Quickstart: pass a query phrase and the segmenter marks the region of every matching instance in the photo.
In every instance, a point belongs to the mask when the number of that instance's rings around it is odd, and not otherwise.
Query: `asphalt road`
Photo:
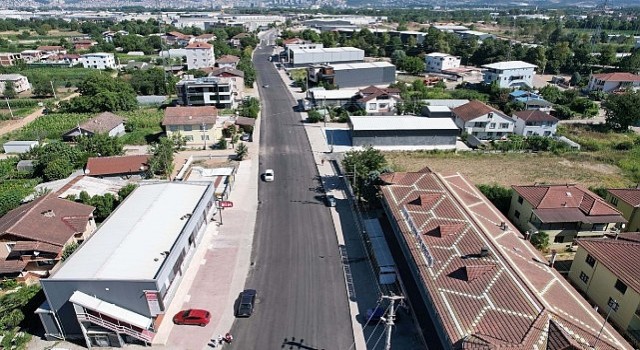
[[[330,350],[349,349],[354,342],[349,315],[346,291],[336,236],[329,210],[322,202],[316,168],[309,143],[298,113],[294,112],[293,107],[296,103],[289,94],[277,71],[268,59],[273,49],[268,47],[256,49],[254,59],[263,107],[261,123],[260,172],[270,168],[275,171],[275,181],[269,183],[261,182],[259,189],[259,204],[253,245],[252,266],[245,287],[257,289],[258,299],[253,316],[235,321],[232,330],[235,340],[228,348],[237,349],[323,349]]]

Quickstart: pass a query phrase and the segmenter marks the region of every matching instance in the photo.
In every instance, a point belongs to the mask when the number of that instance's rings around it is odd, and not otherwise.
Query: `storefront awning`
[[[79,291],[75,291],[69,300],[70,302],[95,311],[126,323],[148,330],[152,322],[150,318],[144,316],[123,308],[111,303],[106,302],[102,300]]]

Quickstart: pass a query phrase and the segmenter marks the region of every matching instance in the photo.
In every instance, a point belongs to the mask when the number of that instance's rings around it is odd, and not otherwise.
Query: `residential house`
[[[528,237],[541,231],[547,233],[552,248],[563,249],[572,248],[575,238],[592,237],[602,237],[607,233],[617,228],[622,224],[627,222],[620,212],[598,196],[582,186],[573,184],[564,185],[538,185],[512,186],[513,192],[508,216],[521,230],[529,232]]]
[[[614,324],[635,340],[636,344],[640,343],[640,233],[629,233],[620,235],[615,239],[577,239],[578,248],[573,260],[568,277],[572,284],[590,300],[603,313],[607,314],[610,322]]]
[[[36,50],[23,50],[20,54],[23,61],[29,63],[36,62],[40,61],[43,55],[42,51]]]
[[[220,68],[228,67],[231,68],[236,69],[240,59],[239,57],[232,55],[224,55],[216,59],[216,66]]]
[[[461,31],[457,31],[456,34],[457,34],[463,39],[475,40],[479,43],[481,43],[485,40],[491,38],[495,38],[495,35],[488,33],[478,31],[470,30],[463,30]]]
[[[624,72],[617,72],[613,73],[591,74],[587,88],[589,92],[596,91],[611,92],[629,89],[636,89],[640,88],[640,75]]]
[[[22,57],[20,53],[0,53],[0,66],[13,66],[22,61]]]
[[[241,40],[245,38],[247,38],[251,36],[251,34],[244,32],[242,32],[232,37],[229,41],[230,44],[236,48],[241,46]]]
[[[12,82],[14,88],[17,93],[20,93],[29,90],[31,87],[27,77],[20,74],[0,74],[0,94],[3,94],[6,88],[7,82]]]
[[[554,136],[557,130],[557,127],[559,120],[547,113],[537,110],[527,110],[523,111],[516,111],[512,116],[515,123],[514,132],[519,135],[526,136],[531,136],[535,135],[549,137]]]
[[[221,109],[225,109],[236,108],[238,105],[240,92],[236,90],[241,77],[218,77],[214,76],[199,78],[195,78],[192,76],[185,76],[176,85],[177,94],[179,103],[184,106],[214,106]],[[217,74],[226,75],[217,70]],[[226,72],[227,75],[234,74],[231,72]],[[222,70],[229,70],[229,68],[222,68]]]
[[[368,114],[385,115],[389,115],[396,114],[396,104],[402,101],[400,94],[400,90],[396,88],[380,88],[372,85],[364,89],[359,90],[353,98],[356,105]]]
[[[553,108],[553,105],[551,102],[547,101],[540,95],[524,90],[515,90],[508,95],[510,99],[515,102],[519,102],[525,105],[525,109],[530,110],[538,110],[549,113]]]
[[[190,44],[185,47],[186,51],[187,66],[189,70],[194,69],[199,69],[209,67],[213,67],[215,64],[215,58],[213,45],[206,43],[199,42],[195,42]]]
[[[193,42],[208,43],[211,41],[215,41],[216,39],[216,35],[214,34],[206,33],[195,37],[194,39],[193,37]]]
[[[59,58],[59,60],[61,60],[70,65],[73,66],[81,63],[81,55],[77,54],[65,54],[67,55],[58,56]]]
[[[36,50],[48,55],[58,55],[62,54],[63,55],[67,53],[67,51],[63,46],[55,45],[53,46],[40,46],[36,48]]]
[[[113,31],[106,31],[102,33],[102,35],[103,39],[107,42],[112,43],[115,36],[118,35],[125,36],[129,35],[129,32],[122,30],[120,30],[115,32]]]
[[[635,232],[640,231],[640,188],[620,188],[618,189],[607,189],[605,200],[621,212],[624,218],[628,221],[625,230],[629,232]]]
[[[285,48],[289,46],[290,45],[295,45],[304,44],[307,42],[303,39],[299,38],[295,37],[295,38],[284,39],[283,41],[283,45]]]
[[[129,179],[134,178],[136,179],[145,178],[149,170],[149,161],[150,155],[127,155],[125,156],[95,157],[90,157],[88,160],[84,171],[85,175],[102,178],[120,178]]]
[[[96,41],[83,39],[82,40],[78,40],[73,42],[74,48],[77,51],[84,51],[89,50],[94,46],[98,44]]]
[[[234,108],[238,106],[244,98],[244,91],[245,87],[244,82],[244,72],[234,68],[226,67],[222,68],[213,68],[209,70],[208,77],[215,78],[219,79],[220,83],[225,84],[229,84],[231,95],[233,102],[230,106],[236,106]]]
[[[512,88],[524,86],[533,87],[533,80],[537,66],[523,61],[506,61],[483,65],[482,67],[486,69],[484,72],[483,79],[485,84],[491,84],[496,81],[500,88]]]
[[[380,176],[380,200],[384,213],[385,231],[393,236],[398,246],[397,252],[406,263],[402,263],[402,279],[414,285],[417,292],[411,300],[412,308],[423,316],[416,319],[418,327],[433,330],[428,337],[443,349],[530,349],[547,350],[590,349],[598,341],[597,349],[619,350],[632,348],[565,279],[562,275],[547,263],[545,257],[530,244],[524,238],[474,184],[459,173],[437,174],[426,168],[416,172],[385,173]],[[364,234],[377,233],[367,229]]]
[[[187,107],[169,107],[165,109],[164,117],[162,123],[165,128],[167,137],[171,137],[175,134],[179,134],[184,137],[188,145],[201,145],[205,148],[214,144],[222,134],[220,129],[216,128],[216,122],[218,114],[217,108],[212,106],[198,106],[196,107],[191,106]]]
[[[474,136],[480,140],[487,140],[503,138],[513,134],[515,124],[513,120],[502,112],[479,101],[474,100],[466,104],[458,107],[452,110],[455,123],[462,131],[470,135]]]
[[[461,60],[460,57],[438,52],[433,52],[425,55],[426,72],[440,73],[446,70],[450,69],[459,68]]]
[[[308,98],[315,107],[351,107],[354,102],[353,100],[355,95],[361,90],[357,88],[345,88],[329,90],[319,87],[317,88],[312,88],[307,91]]]
[[[116,64],[114,55],[110,53],[90,53],[81,55],[81,61],[84,68],[99,69],[99,70],[112,69],[116,69]]]
[[[80,243],[86,239],[92,234],[96,227],[93,216],[94,207],[64,199],[57,198],[55,194],[51,193],[40,197],[30,202],[10,211],[0,218],[0,244],[5,249],[0,249],[0,277],[17,277],[23,280],[31,278],[47,277],[50,271],[60,261],[64,248],[73,243]]]
[[[163,36],[163,40],[169,45],[175,45],[183,47],[188,45],[194,41],[194,38],[190,35],[186,35],[176,31],[172,31],[172,32],[167,33]]]
[[[117,137],[122,135],[125,133],[124,118],[109,112],[104,112],[80,124],[63,134],[63,139],[68,140],[72,140],[82,136],[92,136],[96,134],[106,134],[112,137]]]

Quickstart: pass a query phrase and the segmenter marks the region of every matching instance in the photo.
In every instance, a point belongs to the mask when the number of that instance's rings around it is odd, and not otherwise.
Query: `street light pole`
[[[611,298],[608,303],[609,309],[607,313],[607,315],[604,321],[596,339],[593,345],[593,349],[597,349],[596,347],[599,341],[601,335],[605,326],[608,321],[609,318],[612,311],[617,311],[619,306],[618,302],[614,299]]]

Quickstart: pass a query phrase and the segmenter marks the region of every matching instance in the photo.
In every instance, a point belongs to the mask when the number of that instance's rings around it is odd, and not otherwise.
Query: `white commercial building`
[[[500,88],[513,88],[523,86],[533,87],[533,79],[537,66],[523,61],[506,61],[489,64],[481,66],[487,70],[484,73],[484,84],[490,84],[496,81]]]
[[[362,62],[364,59],[364,50],[352,47],[340,47],[336,48],[326,48],[304,49],[290,49],[290,63],[295,66],[299,66],[321,64],[344,63],[349,62]]]
[[[116,64],[115,59],[113,54],[107,53],[91,53],[81,55],[81,62],[84,68],[98,69],[102,70],[107,69],[116,69]]]
[[[203,68],[214,67],[215,63],[215,58],[213,45],[207,43],[199,42],[195,42],[190,44],[185,47],[187,59],[187,65],[189,70],[194,69],[199,69]]]
[[[460,57],[455,56],[443,53],[435,52],[434,53],[430,53],[425,56],[426,72],[432,72],[439,73],[445,70],[451,69],[459,67],[461,62]]]

